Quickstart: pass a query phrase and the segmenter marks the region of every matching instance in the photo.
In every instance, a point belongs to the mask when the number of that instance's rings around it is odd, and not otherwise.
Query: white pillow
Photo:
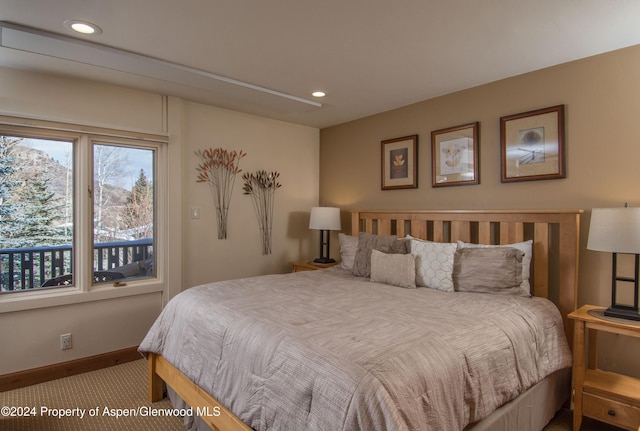
[[[411,254],[415,256],[416,262],[416,286],[427,287],[449,292],[454,291],[452,276],[454,259],[454,255],[457,249],[457,244],[453,243],[439,243],[411,238]]]
[[[343,233],[339,233],[340,253],[341,259],[340,268],[350,271],[352,270],[358,245],[358,237],[347,235]]]
[[[520,286],[522,296],[531,296],[530,277],[530,272],[532,257],[532,240],[528,240],[523,242],[511,244],[493,245],[478,244],[466,243],[458,240],[458,248],[478,248],[501,247],[510,247],[515,248],[523,252],[524,256],[522,262],[522,282]]]
[[[371,274],[370,281],[383,283],[406,288],[416,288],[415,278],[416,280],[415,260],[414,256],[410,254],[387,254],[374,249],[371,255]]]

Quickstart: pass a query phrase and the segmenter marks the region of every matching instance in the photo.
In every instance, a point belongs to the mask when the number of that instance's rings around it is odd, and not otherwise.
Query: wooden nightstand
[[[606,318],[602,318],[604,309],[596,306],[586,305],[568,315],[574,322],[573,376],[574,406],[573,431],[580,430],[583,415],[629,430],[636,431],[640,424],[640,379],[611,372],[602,371],[597,368],[596,341],[596,331],[600,331],[640,338],[640,323],[629,320]],[[585,340],[588,336],[588,352],[585,351]]]
[[[315,263],[311,260],[312,261],[301,261],[289,262],[292,268],[292,272],[310,271],[328,268],[339,264],[339,262],[332,263],[328,264],[321,264]]]

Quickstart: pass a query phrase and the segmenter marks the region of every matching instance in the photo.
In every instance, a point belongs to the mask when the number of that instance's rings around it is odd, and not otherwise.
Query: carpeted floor
[[[0,406],[13,408],[15,414],[22,414],[23,417],[6,417],[4,409],[0,419],[0,431],[148,431],[178,431],[183,430],[180,419],[173,417],[152,416],[153,413],[171,410],[172,406],[167,399],[153,404],[147,401],[146,360],[138,360],[109,368],[0,393]],[[129,412],[141,414],[136,417],[121,416]],[[62,413],[68,416],[58,418]],[[84,411],[84,417],[78,417]]]
[[[183,429],[179,418],[158,415],[174,411],[167,400],[151,404],[147,400],[146,361],[140,360],[96,371],[40,384],[25,388],[0,393],[0,405],[3,409],[0,415],[0,431],[130,431],[178,431]],[[572,416],[569,410],[561,410],[544,431],[572,431]],[[620,429],[585,418],[580,431],[621,431]],[[132,412],[139,416],[123,416]],[[23,416],[17,417],[10,414]]]

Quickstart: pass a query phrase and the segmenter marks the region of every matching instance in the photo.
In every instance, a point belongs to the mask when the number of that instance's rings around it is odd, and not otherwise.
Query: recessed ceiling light
[[[326,93],[322,91],[315,91],[311,93],[313,97],[321,98],[326,96]]]
[[[92,23],[86,21],[74,20],[68,20],[64,22],[64,27],[73,31],[84,34],[101,34],[102,30],[96,25]]]

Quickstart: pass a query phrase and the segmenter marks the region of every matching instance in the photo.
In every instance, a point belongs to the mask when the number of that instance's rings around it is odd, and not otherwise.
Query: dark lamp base
[[[610,307],[604,311],[604,315],[610,317],[614,317],[618,318],[631,320],[640,321],[640,314],[637,310]]]
[[[314,260],[314,263],[325,264],[329,264],[337,262],[335,260],[331,258],[326,258],[322,257]]]

